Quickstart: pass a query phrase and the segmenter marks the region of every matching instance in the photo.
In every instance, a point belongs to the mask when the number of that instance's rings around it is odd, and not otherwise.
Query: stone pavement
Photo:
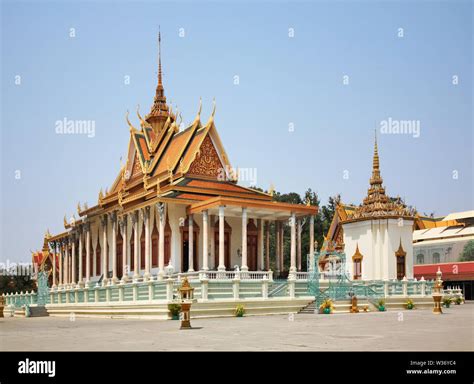
[[[474,350],[474,303],[445,309],[445,315],[433,315],[430,310],[421,310],[322,315],[304,314],[291,316],[281,315],[235,318],[193,319],[192,324],[195,329],[179,331],[179,321],[104,319],[76,318],[72,321],[68,318],[43,317],[39,318],[0,318],[0,351],[21,350],[25,351],[36,350],[88,351],[103,350],[107,351],[128,350],[243,350],[294,351],[302,350],[329,351],[352,350],[370,351],[381,350],[407,351],[411,350],[434,351]]]

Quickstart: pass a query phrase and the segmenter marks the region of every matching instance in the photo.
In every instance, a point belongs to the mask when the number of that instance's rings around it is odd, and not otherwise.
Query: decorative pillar
[[[90,224],[91,223],[87,222],[84,227],[85,231],[86,251],[86,285],[89,284],[90,280],[90,274],[91,270],[90,259]]]
[[[314,250],[315,252],[314,245],[314,216],[312,215],[311,214],[310,219],[309,232],[310,230],[309,237],[309,243],[310,241],[309,248],[309,270],[313,270],[314,260]]]
[[[202,212],[203,216],[203,258],[202,269],[206,271],[209,270],[208,263],[208,238],[209,224],[209,220],[208,211],[206,210]]]
[[[264,228],[265,222],[262,218],[257,220],[258,228],[258,270],[262,270],[261,271],[265,270],[264,246]]]
[[[107,259],[108,255],[107,250],[107,215],[103,215],[101,218],[102,233],[103,237],[102,255],[102,275],[103,273],[102,285],[105,286],[108,280],[108,274]]]
[[[189,264],[188,272],[193,272],[194,270],[193,262],[194,250],[194,235],[193,216],[191,213],[188,217],[189,226],[188,231],[188,266]]]
[[[281,271],[283,271],[285,270],[284,261],[284,224],[282,221],[280,224],[280,265]]]
[[[143,213],[145,225],[145,265],[144,280],[147,281],[150,277],[151,276],[150,269],[151,262],[150,241],[150,207],[146,207],[143,209]]]
[[[81,287],[82,286],[83,278],[83,262],[82,258],[83,252],[83,246],[82,242],[83,236],[83,229],[81,225],[79,228],[79,253],[78,257],[79,269],[78,283]]]
[[[76,249],[75,245],[76,241],[76,235],[74,232],[71,237],[72,244],[71,247],[71,274],[70,283],[73,285],[77,284],[76,283]]]
[[[302,271],[302,246],[301,242],[302,230],[302,223],[301,219],[298,219],[297,222],[297,267],[298,271]]]
[[[110,214],[110,216],[112,227],[112,284],[114,284],[118,281],[117,272],[117,259],[116,238],[117,214],[115,211]]]
[[[280,231],[280,223],[277,221],[275,221],[275,240],[276,238],[275,244],[276,264],[275,262],[277,272],[278,274],[281,270],[280,261],[281,261],[280,254],[280,248],[281,244],[280,239],[281,232]]]
[[[294,213],[292,213],[290,219],[291,238],[290,257],[290,273],[292,273],[296,272],[296,218]]]
[[[226,268],[225,263],[225,254],[224,256],[225,251],[224,242],[225,242],[224,231],[224,206],[219,206],[219,262],[218,271],[225,271]]]
[[[270,270],[270,223],[268,220],[266,223],[266,234],[265,259],[265,270]]]
[[[138,240],[139,242],[138,235],[138,226],[139,220],[138,211],[136,211],[131,215],[132,220],[132,224],[134,233],[134,272],[133,276],[134,280],[139,278],[139,273],[138,264],[139,260],[138,255]]]
[[[165,232],[166,208],[165,203],[159,203],[157,206],[158,210],[159,224],[159,254],[158,253],[159,259],[158,263],[159,265],[159,271],[158,275],[161,280],[165,273]]]
[[[128,261],[127,254],[128,247],[127,224],[127,214],[124,214],[121,218],[119,222],[121,236],[122,238],[122,272],[121,281],[125,283],[128,279],[128,270],[127,259]]]
[[[70,239],[66,238],[65,243],[65,254],[64,271],[64,275],[63,279],[64,281],[64,285],[68,285],[69,283],[69,240]]]
[[[62,287],[63,285],[63,241],[61,240],[58,241],[59,251],[59,286]]]
[[[56,288],[56,259],[58,252],[59,247],[58,246],[58,242],[52,242],[53,256],[53,281],[52,288]]]
[[[245,272],[248,271],[247,258],[247,208],[243,206],[242,211],[242,257],[241,270]]]

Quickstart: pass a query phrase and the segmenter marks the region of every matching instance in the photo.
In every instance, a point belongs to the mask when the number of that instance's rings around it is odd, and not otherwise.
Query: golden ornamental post
[[[433,296],[434,304],[433,313],[436,314],[442,314],[441,300],[443,295],[442,290],[443,292],[443,282],[441,278],[442,274],[439,267],[438,266],[438,270],[436,274],[436,280],[433,289],[432,298]]]
[[[188,277],[184,277],[182,284],[179,290],[181,305],[181,324],[180,329],[191,329],[190,316],[190,311],[191,305],[193,301],[193,296],[194,288],[192,288],[187,278]]]

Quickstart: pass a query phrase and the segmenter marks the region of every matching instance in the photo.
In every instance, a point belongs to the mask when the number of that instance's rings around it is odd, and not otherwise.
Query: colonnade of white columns
[[[139,214],[142,215],[145,231],[145,264],[143,277],[145,281],[151,279],[152,256],[151,245],[151,207],[145,207],[133,212],[124,214],[118,219],[116,211],[100,217],[101,255],[102,284],[115,284],[120,280],[126,283],[131,259],[127,257],[130,242],[127,233],[128,216],[130,216],[132,226],[131,231],[134,241],[133,255],[134,259],[133,279],[137,279],[140,275],[139,248]],[[92,268],[91,257],[91,224],[87,222],[79,225],[80,226],[64,239],[53,242],[53,246],[59,256],[59,285],[84,285],[83,272],[85,267],[85,284],[90,282]],[[290,236],[290,263],[289,270],[290,276],[302,269],[301,241],[303,224],[301,219],[297,219],[295,213],[291,213],[289,218]],[[262,219],[257,219],[257,269],[264,270],[270,270],[270,222]],[[157,210],[158,242],[158,279],[162,279],[165,274],[165,238],[166,204],[160,203],[156,205]],[[224,271],[232,266],[226,265],[225,254],[225,206],[218,206],[218,260],[217,271]],[[275,225],[275,252],[276,269],[279,273],[284,270],[284,227],[283,222],[276,220]],[[202,241],[202,270],[209,270],[209,230],[212,225],[208,210],[202,212],[203,231]],[[248,271],[247,227],[249,221],[247,208],[243,207],[241,212],[242,224],[241,233],[242,237],[241,250],[241,268],[243,272]],[[192,272],[200,266],[194,264],[194,214],[188,214],[188,271],[182,272]],[[122,274],[118,277],[117,258],[117,223],[123,240],[122,245]],[[310,239],[309,243],[310,265],[313,265],[314,243],[314,216],[310,215],[309,220]],[[108,271],[108,227],[111,231],[112,277],[109,282]],[[53,283],[56,287],[56,258],[53,262]],[[80,265],[78,269],[79,275],[76,280],[76,259]],[[84,247],[86,255],[84,266],[82,257]],[[76,255],[76,240],[78,244],[79,255]],[[214,249],[212,241],[211,254]]]

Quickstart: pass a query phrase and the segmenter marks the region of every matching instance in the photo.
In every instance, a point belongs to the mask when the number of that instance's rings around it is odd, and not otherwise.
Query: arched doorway
[[[257,271],[258,249],[258,229],[253,219],[249,219],[247,226],[247,266],[250,271]]]
[[[181,227],[182,251],[182,269],[181,267],[182,272],[187,272],[189,269],[189,221],[190,220],[186,219],[183,226]],[[200,228],[194,220],[193,225],[193,270],[199,270],[198,253],[198,239]]]
[[[224,260],[225,266],[227,270],[232,269],[230,254],[230,244],[231,234],[232,230],[229,224],[224,219]],[[214,264],[216,271],[219,265],[219,220],[216,220],[213,230],[214,234]]]

